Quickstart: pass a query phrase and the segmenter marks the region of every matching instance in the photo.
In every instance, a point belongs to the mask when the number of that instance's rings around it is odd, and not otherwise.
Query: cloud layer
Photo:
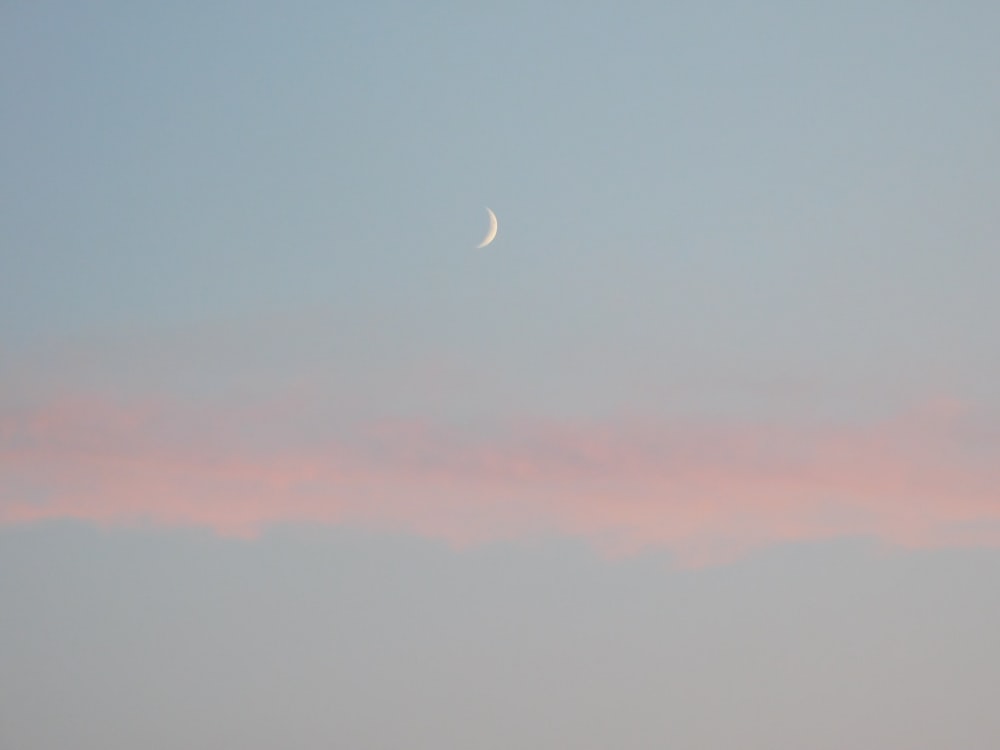
[[[124,404],[74,397],[0,415],[0,524],[16,524],[52,519],[81,519],[105,525],[201,526],[222,534],[252,537],[275,523],[351,524],[443,538],[460,545],[543,534],[582,536],[610,554],[630,553],[649,546],[668,548],[686,565],[724,560],[761,545],[863,534],[902,546],[1000,545],[1000,430],[955,404],[942,403],[876,423],[823,425],[704,422],[514,422],[506,424],[435,424],[419,420],[373,421],[331,428],[313,409],[273,406],[224,410],[160,404]]]

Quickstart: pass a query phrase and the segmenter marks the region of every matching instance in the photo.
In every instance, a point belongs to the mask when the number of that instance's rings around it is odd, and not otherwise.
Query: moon
[[[497,234],[498,228],[498,224],[496,216],[490,208],[486,208],[489,218],[489,228],[486,235],[477,247],[477,249],[484,248],[492,243]]]

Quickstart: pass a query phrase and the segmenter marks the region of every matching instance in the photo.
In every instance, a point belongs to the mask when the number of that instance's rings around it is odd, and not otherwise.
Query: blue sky
[[[410,736],[419,748],[498,743],[505,705],[517,716],[504,745],[735,746],[738,738],[773,748],[811,746],[983,747],[1000,729],[982,703],[986,675],[997,670],[997,612],[988,589],[1000,545],[1000,356],[996,343],[1000,93],[999,6],[967,3],[500,4],[487,9],[452,3],[125,5],[22,4],[0,10],[0,602],[18,618],[0,625],[0,738],[24,747],[99,746],[176,746],[165,727],[180,727],[189,747],[216,743],[391,746]],[[348,608],[350,627],[330,645],[347,666],[324,659],[320,628]],[[674,595],[690,598],[683,631],[667,646],[654,626],[671,622]],[[454,622],[467,653],[500,652],[461,662],[437,630]],[[759,694],[767,712],[797,717],[786,734],[748,708]],[[479,251],[488,205],[500,219],[496,242]],[[771,683],[766,669],[790,638],[793,655]],[[689,720],[664,721],[656,708],[667,701]],[[791,602],[810,597],[825,603],[801,617]],[[676,676],[646,674],[644,654]],[[330,589],[305,571],[338,571]],[[490,624],[507,613],[519,623],[508,632]],[[332,703],[319,698],[328,679],[340,686]],[[180,673],[207,687],[191,698]],[[276,686],[246,692],[248,675]],[[467,718],[446,715],[460,698]]]
[[[12,12],[5,43],[7,248],[3,295],[8,347],[117,335],[132,343],[218,322],[253,328],[313,325],[333,338],[360,331],[365,341],[338,358],[406,357],[405,347],[454,356],[483,369],[502,359],[527,391],[537,375],[608,369],[571,408],[580,409],[635,385],[619,371],[646,372],[655,383],[710,380],[724,370],[745,383],[785,378],[823,387],[820,401],[842,388],[880,389],[874,398],[918,400],[940,392],[994,402],[985,372],[997,368],[990,337],[993,219],[997,66],[989,32],[995,11],[975,5],[919,11],[896,5],[815,10],[779,3],[772,6],[617,10],[592,3],[570,12],[504,6],[487,13],[448,6],[275,10],[214,6],[212,10],[94,11],[53,7]],[[501,216],[500,242],[488,257],[462,252],[481,237],[486,203]]]

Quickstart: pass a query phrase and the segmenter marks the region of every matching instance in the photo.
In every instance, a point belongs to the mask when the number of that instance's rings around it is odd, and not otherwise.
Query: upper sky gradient
[[[290,495],[289,520],[335,521],[335,507],[358,504],[359,480],[326,477],[341,462],[390,484],[380,518],[402,521],[406,490],[441,495],[422,475],[460,472],[465,503],[518,494],[518,471],[558,509],[525,520],[562,533],[578,531],[580,506],[596,504],[613,534],[635,521],[615,518],[623,495],[637,496],[664,525],[689,512],[658,507],[718,504],[727,535],[791,534],[772,508],[801,504],[815,533],[917,534],[936,539],[996,539],[1000,363],[996,199],[1000,190],[998,11],[990,3],[805,6],[793,3],[618,8],[592,2],[568,10],[507,3],[486,11],[443,4],[293,7],[218,3],[153,9],[28,6],[4,10],[1,69],[4,102],[0,296],[4,457],[2,519],[81,517],[107,522],[148,519],[224,527],[231,511],[253,526],[282,519]],[[217,476],[220,461],[253,462],[261,473],[231,487]],[[472,252],[486,228],[485,204],[500,216],[500,236],[487,250]],[[818,509],[840,502],[851,508],[841,519]],[[109,453],[128,470],[105,468]]]
[[[394,565],[412,563],[438,595],[463,560],[567,585],[603,570],[597,599],[634,584],[640,613],[658,578],[697,589],[695,612],[718,613],[704,577],[765,569],[761,607],[787,613],[787,578],[798,560],[835,569],[830,590],[850,592],[869,566],[890,591],[896,563],[859,562],[857,543],[873,544],[955,595],[946,632],[967,635],[1000,667],[983,623],[1000,621],[996,607],[967,620],[956,613],[975,599],[973,558],[995,571],[1000,550],[1000,2],[520,2],[221,2],[5,3],[0,10],[0,563],[0,610],[17,607],[23,619],[0,627],[0,657],[20,658],[33,637],[49,673],[24,656],[14,678],[0,677],[0,729],[20,747],[57,747],[72,734],[40,729],[64,654],[103,637],[98,616],[43,637],[73,576],[53,583],[32,566],[63,549],[87,549],[79,564],[146,570],[153,554],[175,562],[194,538],[207,563],[253,557],[262,592],[258,604],[215,623],[247,622],[269,609],[290,579],[260,574],[261,555],[275,554],[282,571],[301,571],[304,552],[282,534],[317,534],[302,548],[365,568],[365,539]],[[912,733],[892,710],[832,747],[987,747],[1000,728],[987,712],[967,717],[967,737],[946,721]],[[545,733],[529,722],[508,747],[583,746],[591,730]],[[807,623],[847,659],[846,686],[873,676],[818,615]],[[126,590],[99,584],[77,602],[113,601],[110,627],[129,631]],[[708,719],[670,736],[684,747],[731,747]],[[133,747],[149,728],[139,713],[134,736],[89,723],[95,748]],[[826,747],[806,730],[781,736],[745,729],[769,748]],[[418,747],[468,747],[473,734],[426,728]],[[393,735],[359,728],[346,745],[321,732],[336,747],[395,747]],[[940,632],[922,630],[901,657],[913,675]],[[628,740],[609,730],[602,747],[664,747],[656,731]],[[487,606],[497,612],[534,610],[513,585]],[[913,582],[884,622],[905,623],[921,592]],[[555,644],[574,616],[554,611],[541,642]],[[65,695],[81,696],[98,667],[78,666]],[[940,706],[941,692],[910,694],[886,669],[912,707]],[[863,632],[873,654],[892,641],[893,625]],[[168,585],[151,573],[150,585],[197,586],[198,572],[184,567]],[[795,695],[799,672],[768,695],[785,708]],[[673,699],[710,718],[715,709],[680,690]],[[500,220],[496,241],[480,250],[490,207]],[[447,597],[433,597],[433,622],[452,620]],[[690,649],[712,649],[691,614]],[[420,685],[431,672],[410,661],[399,672]],[[177,629],[150,626],[150,639],[177,644]],[[654,629],[639,629],[635,647],[656,650]],[[615,703],[604,687],[575,706]],[[469,636],[486,649],[497,633],[482,627]],[[954,694],[954,706],[975,705],[973,688]],[[446,648],[424,632],[415,650]],[[378,716],[376,689],[358,704]],[[823,717],[828,693],[802,715]],[[107,658],[129,672],[112,639]],[[241,645],[281,655],[252,636]],[[379,573],[360,586],[384,594]],[[311,629],[299,657],[322,642]],[[193,633],[209,627],[195,606]],[[153,538],[155,553],[127,541]],[[748,609],[733,619],[754,631]],[[609,726],[631,725],[625,710]],[[291,612],[309,619],[304,599]]]

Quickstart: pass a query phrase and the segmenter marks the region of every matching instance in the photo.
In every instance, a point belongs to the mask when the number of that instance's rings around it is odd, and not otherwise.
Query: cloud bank
[[[121,403],[76,397],[0,414],[0,524],[21,524],[53,519],[79,519],[108,526],[207,527],[221,534],[252,537],[278,523],[344,524],[442,538],[459,545],[550,534],[585,538],[608,554],[629,554],[647,547],[667,548],[689,566],[728,559],[752,549],[783,542],[863,535],[901,546],[1000,545],[1000,430],[957,405],[944,403],[869,424],[773,424],[714,421],[512,422],[505,424],[438,424],[417,420],[379,420],[331,427],[315,410],[274,406],[225,410],[181,405]]]

